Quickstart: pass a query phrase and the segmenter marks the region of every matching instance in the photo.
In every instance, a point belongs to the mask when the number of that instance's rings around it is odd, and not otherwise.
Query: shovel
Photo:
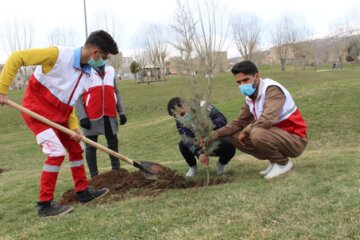
[[[157,179],[157,176],[161,170],[162,166],[160,164],[151,162],[141,162],[141,164],[129,158],[102,145],[89,139],[84,136],[81,136],[81,140],[89,145],[98,149],[119,159],[139,169],[144,172],[145,178],[154,180]],[[51,121],[48,119],[28,109],[8,99],[6,103],[7,105],[24,113],[37,120],[54,128],[71,136],[75,134],[73,131],[63,126]]]

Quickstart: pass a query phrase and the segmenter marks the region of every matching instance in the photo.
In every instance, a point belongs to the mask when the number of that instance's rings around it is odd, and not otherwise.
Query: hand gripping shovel
[[[86,143],[98,149],[119,159],[139,169],[144,172],[145,177],[148,179],[157,179],[157,176],[161,169],[162,168],[160,164],[149,162],[141,162],[141,164],[131,159],[130,159],[123,155],[103,146],[103,145],[97,143],[89,139],[84,136],[82,136],[81,140]],[[48,125],[56,129],[69,135],[74,135],[75,133],[71,130],[58,124],[53,122],[46,118],[20,105],[10,100],[7,100],[6,104],[11,107],[20,111],[39,121]]]

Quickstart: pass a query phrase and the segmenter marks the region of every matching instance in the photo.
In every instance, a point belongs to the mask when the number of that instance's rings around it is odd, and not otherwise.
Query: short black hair
[[[254,75],[259,72],[256,66],[253,62],[246,60],[247,61],[243,61],[236,64],[232,67],[231,72],[235,75],[240,73],[247,74],[245,75],[250,74]]]
[[[92,32],[87,39],[85,43],[85,45],[94,45],[100,48],[101,51],[105,53],[109,53],[114,55],[119,53],[117,44],[114,40],[110,34],[103,30],[99,30]]]
[[[175,108],[182,107],[183,105],[183,101],[182,99],[178,97],[173,97],[175,98],[170,99],[168,103],[167,108],[168,113],[170,116],[174,116],[174,111],[177,109]]]

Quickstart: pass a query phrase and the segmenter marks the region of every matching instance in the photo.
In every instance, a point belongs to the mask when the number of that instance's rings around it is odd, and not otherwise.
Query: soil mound
[[[128,196],[154,196],[164,191],[172,189],[180,189],[196,187],[202,187],[206,185],[205,181],[197,182],[185,179],[183,176],[177,174],[176,171],[170,169],[163,166],[156,180],[152,180],[146,179],[142,171],[129,172],[125,169],[115,170],[103,173],[89,180],[89,187],[97,188],[106,187],[110,190],[108,199],[113,200],[120,200]],[[70,204],[78,202],[76,197],[74,188],[65,192],[59,201],[59,204]],[[224,178],[216,178],[210,180],[210,185],[220,184],[226,182]]]

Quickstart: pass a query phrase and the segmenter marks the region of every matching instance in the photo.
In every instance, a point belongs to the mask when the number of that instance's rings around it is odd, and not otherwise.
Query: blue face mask
[[[249,83],[251,84],[247,84],[241,85],[239,86],[240,90],[241,93],[245,96],[250,96],[254,94],[256,90],[257,89],[253,87],[253,83]]]

